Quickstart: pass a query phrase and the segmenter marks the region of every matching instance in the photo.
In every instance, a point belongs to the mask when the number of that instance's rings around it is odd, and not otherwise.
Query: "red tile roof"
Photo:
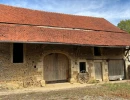
[[[125,46],[130,45],[130,35],[127,33],[117,33],[101,31],[91,31],[73,30],[60,29],[48,28],[41,27],[29,26],[14,25],[4,24],[0,24],[0,41],[4,41],[8,42],[12,41],[17,42],[15,41],[24,42],[34,42],[51,43],[58,43],[69,44],[86,45],[92,45],[109,46]]]
[[[70,44],[85,45],[89,45],[108,46],[130,46],[130,35],[121,30],[104,19],[103,18],[99,18],[80,16],[70,15],[53,13],[38,11],[21,8],[12,7],[3,5],[0,5],[0,41],[3,42],[27,42],[56,43]],[[81,30],[65,29],[67,28],[73,28],[84,29],[86,30]],[[41,26],[55,26],[54,28],[44,27]],[[65,27],[61,29],[60,29],[56,27]],[[87,31],[87,29],[90,29],[94,31]],[[27,25],[22,25],[22,24],[26,24]],[[41,25],[40,26],[40,27],[37,26]]]
[[[121,30],[103,18],[99,18],[83,16],[70,15],[64,14],[54,13],[41,11],[33,10],[22,8],[12,7],[10,6],[0,5],[0,22],[14,23],[27,24],[37,25],[44,26],[52,26],[72,28],[90,29],[97,30],[114,31],[118,32],[122,32],[122,30]]]

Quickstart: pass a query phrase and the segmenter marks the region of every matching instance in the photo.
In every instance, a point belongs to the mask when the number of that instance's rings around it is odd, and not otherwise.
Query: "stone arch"
[[[68,71],[69,69],[68,74],[68,78],[69,76],[68,82],[70,80],[71,76],[71,59],[72,59],[70,55],[66,52],[58,50],[50,50],[43,53],[43,80],[45,78],[44,74],[45,75],[44,71],[45,69],[45,61],[44,63],[45,57],[46,57],[50,54],[60,54],[66,56],[66,57],[68,60]]]
[[[72,58],[69,54],[69,53],[64,51],[58,50],[50,50],[43,53],[43,60],[45,56],[51,53],[58,53],[63,54],[68,57],[69,60],[73,59]]]

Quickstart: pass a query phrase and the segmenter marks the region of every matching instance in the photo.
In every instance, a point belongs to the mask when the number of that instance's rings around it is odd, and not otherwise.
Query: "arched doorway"
[[[51,53],[47,55],[44,57],[44,79],[47,83],[52,82],[59,82],[68,81],[69,77],[69,59],[64,54],[56,53]]]

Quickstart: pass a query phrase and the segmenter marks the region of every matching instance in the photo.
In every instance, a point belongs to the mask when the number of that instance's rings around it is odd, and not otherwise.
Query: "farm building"
[[[128,79],[128,73],[127,66],[124,55],[129,50],[130,42],[130,35],[124,31],[121,30],[103,18],[99,18],[93,17],[72,15],[56,13],[40,11],[28,9],[9,6],[4,5],[0,5],[0,82],[5,83],[12,83],[27,87],[28,86],[44,86],[49,83],[66,82],[75,83],[79,82],[80,78],[76,77],[81,73],[88,73],[88,80],[110,81],[120,79]],[[125,48],[128,47],[128,49]]]

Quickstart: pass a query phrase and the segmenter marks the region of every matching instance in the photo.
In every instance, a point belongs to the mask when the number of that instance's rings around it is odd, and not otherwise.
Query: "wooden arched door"
[[[52,53],[44,57],[44,79],[47,83],[51,82],[55,82],[68,81],[69,75],[69,61],[67,57],[67,56],[64,55],[59,53]]]

